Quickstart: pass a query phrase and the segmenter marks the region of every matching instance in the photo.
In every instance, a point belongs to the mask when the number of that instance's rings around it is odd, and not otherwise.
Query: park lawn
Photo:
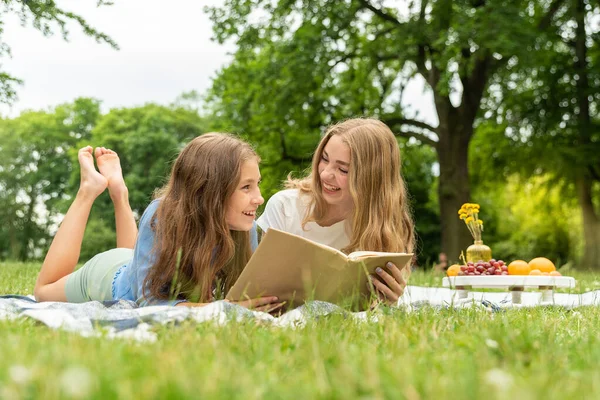
[[[118,398],[294,398],[347,399],[351,398],[436,399],[494,399],[507,398],[530,399],[600,398],[600,364],[599,309],[591,307],[569,311],[556,307],[490,312],[478,310],[437,310],[426,308],[409,314],[393,309],[384,309],[378,323],[360,324],[338,315],[316,320],[299,329],[280,329],[249,322],[232,322],[226,325],[184,323],[178,326],[157,327],[158,339],[155,343],[138,343],[120,339],[90,338],[51,329],[29,320],[0,321],[0,398],[90,398],[95,399]],[[40,264],[0,263],[0,293],[30,294]],[[600,278],[590,274],[575,274],[581,291],[600,286]],[[412,275],[411,284],[441,285],[441,277],[419,272]]]

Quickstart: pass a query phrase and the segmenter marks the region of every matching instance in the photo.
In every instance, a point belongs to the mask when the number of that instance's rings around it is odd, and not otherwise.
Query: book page
[[[405,268],[410,267],[410,262],[412,259],[413,254],[409,253],[384,253],[384,255],[372,256],[355,259],[350,260],[349,262],[352,266],[352,264],[363,265],[367,270],[369,274],[374,273],[375,269],[378,267],[384,268],[386,263],[389,262],[393,263],[399,270],[403,270]]]
[[[375,269],[379,267],[390,273],[389,269],[385,267],[387,262],[392,262],[402,273],[406,268],[410,268],[410,262],[412,259],[413,254],[399,253],[380,253],[381,255],[364,257],[350,260],[348,270],[355,270],[363,272],[355,277],[348,275],[343,277],[345,281],[344,285],[350,285],[354,279],[359,288],[367,287],[367,275],[371,274],[376,275]]]

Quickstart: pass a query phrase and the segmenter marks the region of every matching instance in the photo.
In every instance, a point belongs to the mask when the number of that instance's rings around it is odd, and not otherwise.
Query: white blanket
[[[335,313],[342,313],[360,322],[377,322],[377,313],[355,312],[348,312],[337,306],[326,302],[314,301],[292,310],[277,318],[266,313],[251,311],[239,306],[222,301],[215,302],[201,308],[158,306],[138,308],[134,302],[120,301],[107,303],[93,302],[78,304],[53,302],[37,303],[30,297],[18,296],[0,296],[0,319],[32,318],[54,329],[60,329],[78,333],[84,336],[94,336],[103,335],[110,338],[130,338],[140,341],[156,341],[156,335],[151,328],[155,325],[180,322],[187,320],[199,323],[210,321],[220,324],[224,324],[233,319],[240,320],[251,320],[277,327],[296,327],[301,326],[311,319]],[[471,292],[467,299],[459,299],[457,292],[451,289],[408,286],[406,291],[398,303],[398,308],[408,312],[414,311],[423,306],[430,306],[440,308],[454,308],[475,307],[493,312],[509,307],[527,307],[553,305],[570,308],[582,306],[600,304],[600,291],[594,291],[581,294],[555,294],[552,302],[542,301],[541,293],[533,292],[522,293],[521,305],[512,304],[512,294],[505,292]]]

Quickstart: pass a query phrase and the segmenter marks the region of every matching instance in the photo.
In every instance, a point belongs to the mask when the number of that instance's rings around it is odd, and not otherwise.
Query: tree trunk
[[[468,162],[468,151],[469,141],[473,128],[471,123],[467,125],[454,123],[454,119],[448,114],[441,115],[439,128],[439,142],[437,149],[440,171],[438,190],[442,238],[441,243],[442,252],[446,253],[449,262],[458,262],[460,253],[473,243],[473,239],[463,221],[458,218],[458,211],[462,205],[470,200],[470,192]]]
[[[433,59],[431,69],[426,69],[424,61],[420,62],[420,71],[429,84],[433,91],[435,104],[439,122],[436,132],[438,136],[438,142],[436,146],[440,170],[438,191],[442,237],[441,248],[451,262],[459,261],[459,254],[474,242],[466,225],[458,218],[458,211],[463,204],[470,201],[470,190],[468,160],[469,143],[473,135],[474,123],[488,79],[490,72],[497,66],[492,66],[492,57],[489,51],[469,55],[475,59],[472,71],[460,75],[463,91],[460,107],[454,107],[448,95],[438,90],[440,72]]]
[[[9,247],[8,258],[12,260],[17,260],[19,256],[21,249],[20,251],[21,244],[19,240],[17,230],[15,226],[15,222],[9,220],[9,243],[10,243]]]
[[[587,60],[587,36],[585,28],[585,2],[581,0],[575,0],[575,19],[577,23],[575,45],[575,68],[580,78],[576,81],[577,95],[577,103],[579,110],[577,114],[577,123],[579,142],[582,147],[588,147],[591,143],[592,126],[590,114],[590,104],[589,99],[590,91],[588,75],[589,66]],[[588,172],[590,166],[585,165],[579,168],[576,184],[578,200],[582,210],[584,238],[584,254],[581,264],[582,268],[600,270],[600,218],[595,209],[592,197],[593,180]]]
[[[583,269],[590,269],[600,271],[600,217],[597,212],[593,203],[592,196],[592,188],[593,182],[591,177],[583,176],[576,180],[577,194],[582,213],[584,238],[584,254],[580,264]]]
[[[33,225],[35,224],[34,217],[35,211],[35,207],[37,196],[32,193],[29,193],[30,202],[27,206],[26,211],[24,218],[23,237],[23,242],[21,245],[18,257],[18,261],[25,261],[29,259],[29,248],[30,248],[29,244],[35,242],[34,234],[34,230]]]

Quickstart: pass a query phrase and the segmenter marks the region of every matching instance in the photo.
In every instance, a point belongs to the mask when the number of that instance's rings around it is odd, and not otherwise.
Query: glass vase
[[[471,262],[475,263],[479,261],[488,261],[492,259],[492,252],[490,247],[484,244],[482,240],[475,240],[474,244],[469,246],[466,251],[466,258],[467,262]]]

